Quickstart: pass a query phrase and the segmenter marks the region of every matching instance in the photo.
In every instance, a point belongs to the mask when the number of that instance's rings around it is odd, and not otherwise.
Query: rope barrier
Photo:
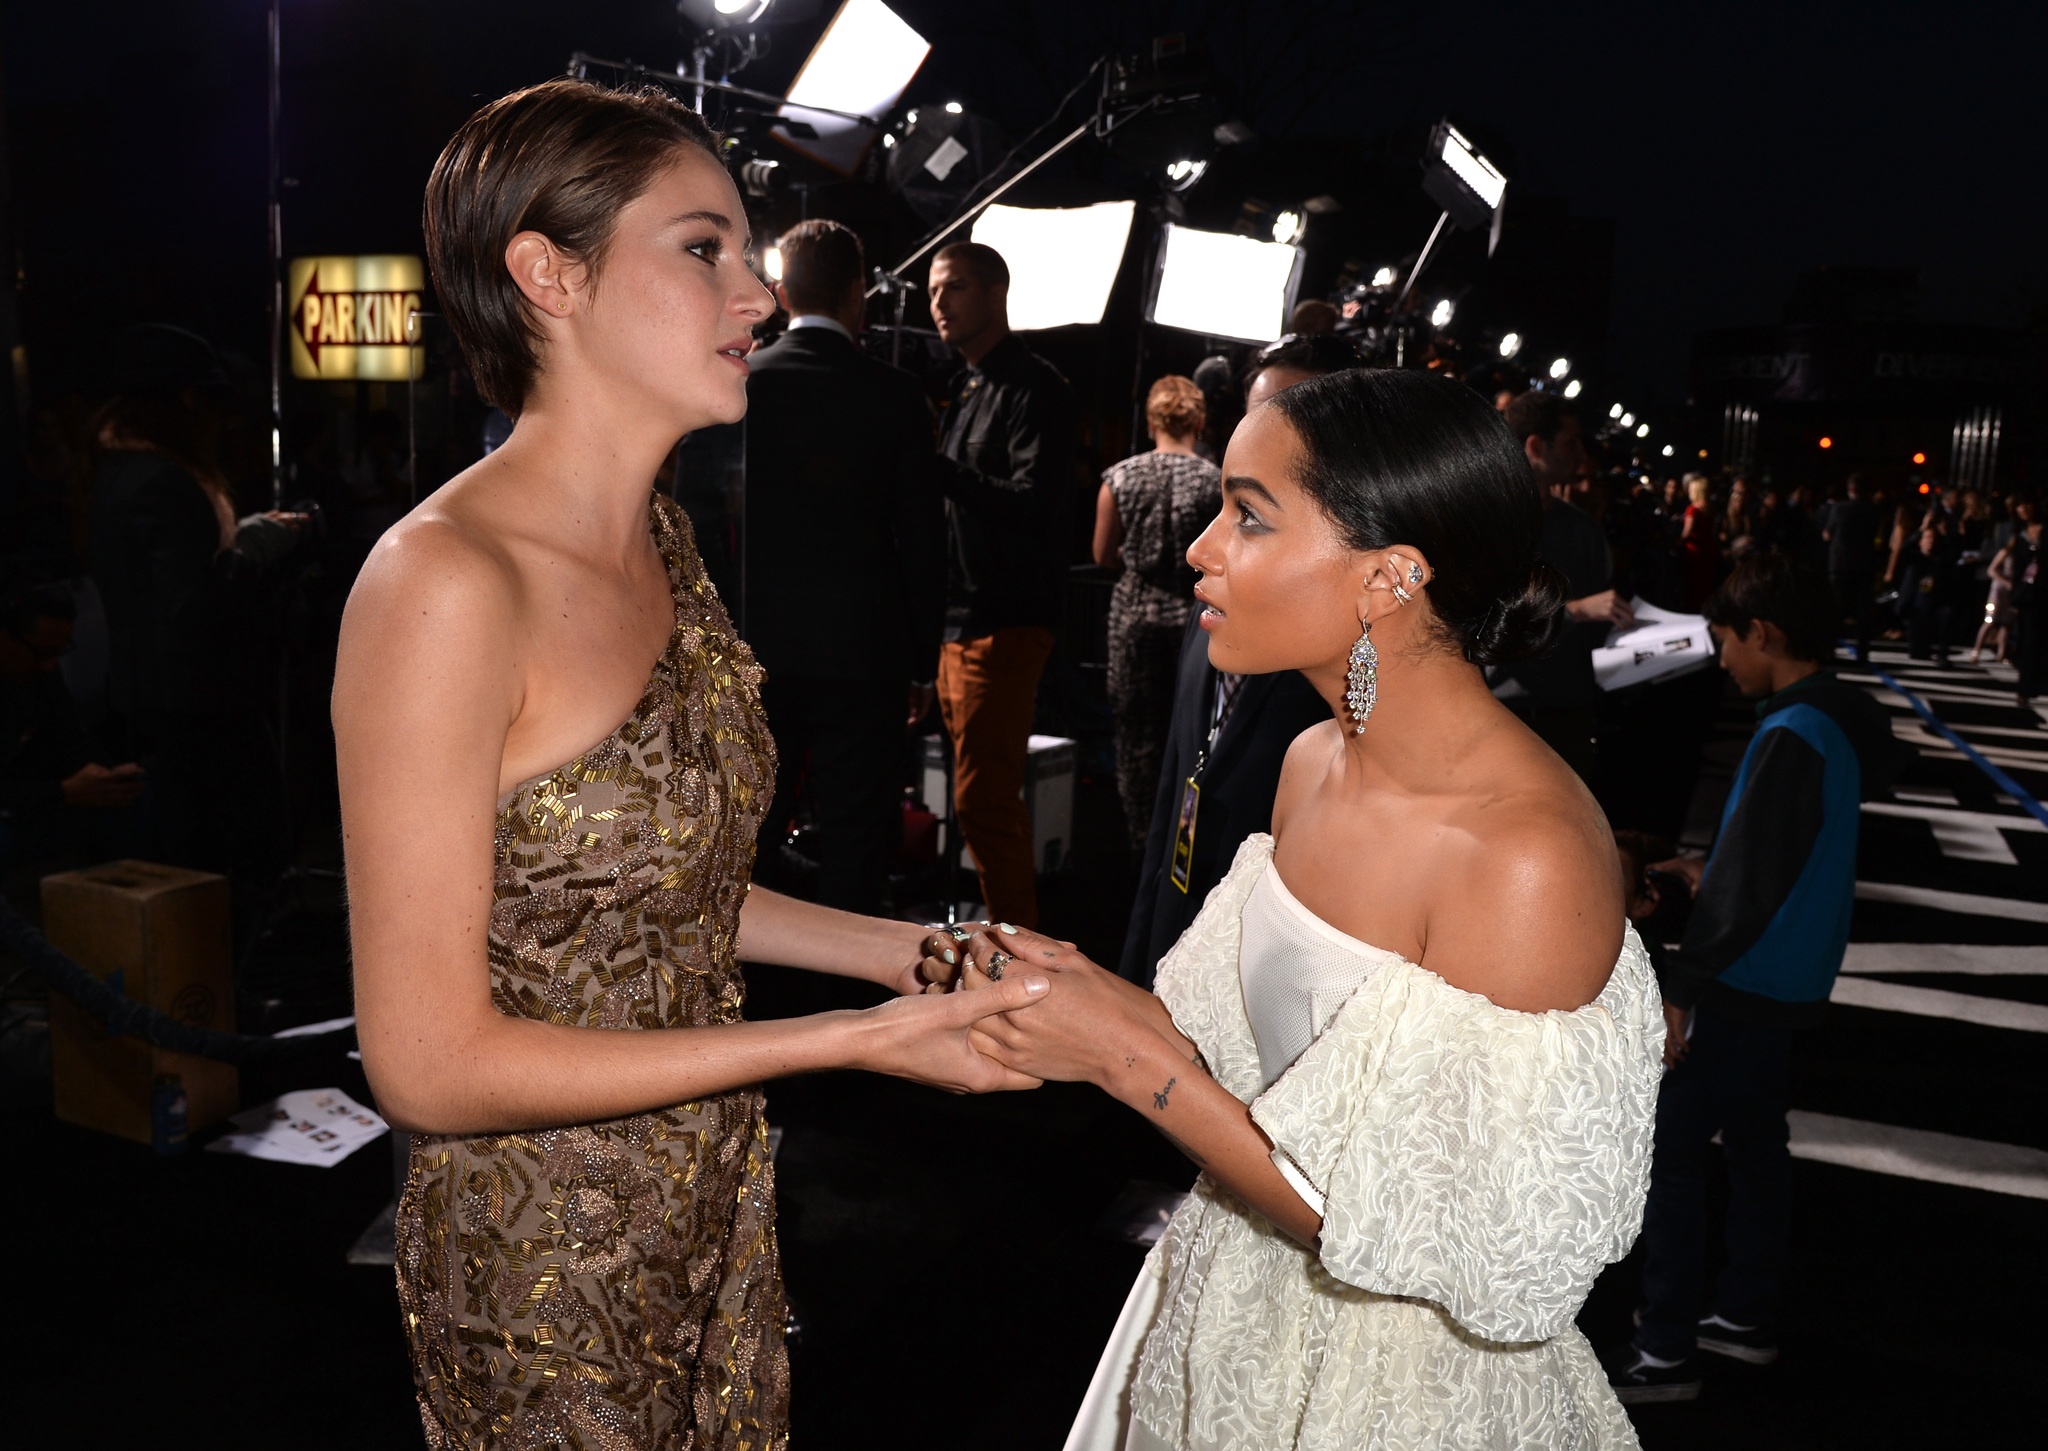
[[[105,1025],[110,1036],[132,1036],[168,1050],[231,1063],[281,1062],[335,1051],[354,1045],[354,1025],[328,1032],[275,1037],[227,1032],[191,1025],[132,999],[51,945],[42,933],[5,902],[0,900],[0,944],[18,956],[26,966]]]

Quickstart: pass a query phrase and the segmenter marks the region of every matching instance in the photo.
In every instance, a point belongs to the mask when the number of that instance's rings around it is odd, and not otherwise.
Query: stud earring
[[[1423,572],[1419,564],[1411,562],[1408,572],[1408,584],[1419,586],[1423,580]]]
[[[1361,734],[1376,703],[1377,651],[1371,640],[1369,623],[1361,621],[1362,634],[1351,650],[1347,675],[1346,705],[1355,721],[1354,734]]]

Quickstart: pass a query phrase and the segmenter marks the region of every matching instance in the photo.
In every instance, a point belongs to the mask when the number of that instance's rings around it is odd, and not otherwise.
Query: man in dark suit
[[[1269,831],[1279,774],[1287,749],[1301,732],[1331,716],[1329,706],[1297,671],[1241,676],[1223,674],[1208,663],[1206,632],[1191,618],[1182,646],[1174,705],[1137,893],[1118,971],[1124,977],[1150,989],[1157,964],[1192,922],[1208,892],[1226,874],[1239,846],[1250,834]],[[1201,761],[1191,856],[1184,871],[1176,874],[1174,854],[1184,794]]]
[[[807,779],[820,858],[819,902],[868,914],[881,906],[888,864],[900,843],[905,733],[931,706],[945,603],[944,511],[938,485],[934,415],[914,377],[863,354],[855,341],[864,317],[864,259],[857,235],[834,222],[813,219],[780,238],[782,273],[775,291],[792,320],[782,339],[752,355],[746,435],[747,531],[745,578],[747,639],[767,673],[761,694],[780,758],[775,793],[758,842],[771,875]]]

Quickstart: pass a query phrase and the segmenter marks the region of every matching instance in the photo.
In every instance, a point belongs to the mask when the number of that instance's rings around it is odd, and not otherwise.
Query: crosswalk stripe
[[[1901,984],[1860,976],[1837,976],[1830,999],[1837,1004],[1969,1022],[1986,1026],[2048,1034],[2048,1006]]]
[[[2018,866],[2018,859],[2001,833],[2006,830],[2048,834],[2048,825],[2029,816],[2011,816],[1918,804],[1865,802],[1861,809],[1868,814],[1926,821],[1944,857]]]
[[[2048,904],[1889,883],[1860,881],[1856,882],[1855,895],[1858,900],[1886,902],[1952,912],[2017,920],[2048,923]]]
[[[1995,764],[2036,771],[2048,769],[2048,750],[2033,750],[1998,742],[1966,742],[1974,751]],[[1894,736],[1921,750],[1922,754],[1954,759],[1968,759],[1964,752],[1922,726],[1916,720],[1893,719],[1892,729]]]
[[[1901,1177],[2048,1200],[2048,1151],[1797,1110],[1787,1114],[1791,1130],[1790,1152],[1794,1157]]]
[[[2013,692],[1954,684],[1935,684],[1915,679],[1912,684],[1916,693],[1928,698],[1952,699],[1958,702],[2016,704]],[[1880,686],[1884,682],[1881,676],[1841,671],[1839,679],[1868,686]],[[1879,689],[1872,692],[1884,703],[1905,706],[1908,702],[1899,694],[1895,702],[1885,698],[1898,693]]]
[[[2048,946],[1999,946],[1884,942],[1849,944],[1840,972],[1851,974],[1914,973],[2002,976],[2007,975],[2048,976]]]

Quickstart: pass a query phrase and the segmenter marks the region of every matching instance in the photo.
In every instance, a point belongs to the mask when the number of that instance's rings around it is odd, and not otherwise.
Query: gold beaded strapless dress
[[[428,1444],[437,1450],[568,1448],[584,1451],[779,1451],[786,1445],[788,1378],[773,1183],[760,1088],[746,1088],[614,1121],[482,1136],[416,1136],[397,1220],[397,1282]],[[687,520],[671,501],[655,496],[651,524],[674,593],[674,631],[633,714],[607,739],[568,764],[518,786],[498,801],[489,963],[494,1003],[506,1015],[607,1030],[682,1028],[739,1021],[744,992],[733,949],[761,819],[773,790],[775,750],[759,702],[760,671],[703,572]]]

